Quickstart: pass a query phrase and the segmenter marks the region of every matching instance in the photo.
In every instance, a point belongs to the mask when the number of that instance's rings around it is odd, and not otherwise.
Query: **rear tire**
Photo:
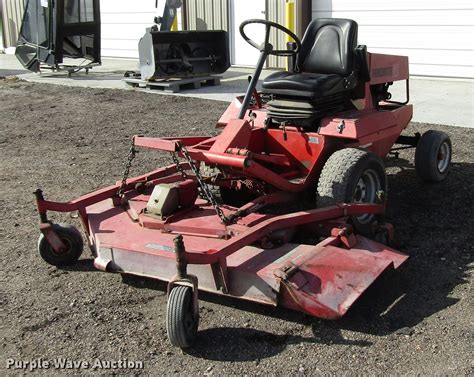
[[[169,340],[173,346],[181,348],[186,348],[192,345],[196,337],[198,328],[199,318],[196,318],[193,308],[193,293],[192,288],[187,286],[178,285],[171,289],[167,304],[166,327]]]
[[[331,155],[325,164],[320,176],[317,189],[317,207],[324,207],[334,205],[337,203],[380,203],[379,195],[381,191],[385,194],[387,189],[387,181],[383,162],[378,156],[371,152],[365,150],[353,148],[346,148],[335,152]],[[378,219],[377,215],[369,214],[358,216],[352,216],[350,220],[358,233],[365,235],[371,236],[373,231],[373,225]],[[386,195],[383,195],[383,200],[385,200]]]
[[[74,264],[81,256],[83,249],[83,241],[81,233],[73,226],[66,224],[53,224],[52,228],[58,236],[67,247],[66,251],[58,253],[53,249],[43,234],[41,234],[38,240],[38,250],[40,255],[44,261],[53,266],[65,266]]]
[[[430,130],[422,135],[417,145],[415,155],[415,167],[418,175],[424,182],[439,182],[445,179],[449,172],[452,154],[452,145],[449,136],[445,133],[440,131]]]

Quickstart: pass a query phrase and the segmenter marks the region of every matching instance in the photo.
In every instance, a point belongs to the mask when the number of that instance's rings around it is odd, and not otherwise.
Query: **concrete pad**
[[[4,54],[0,54],[0,77],[13,76],[17,76],[23,74],[27,74],[29,71],[23,68],[23,67],[18,61],[14,55]]]
[[[419,122],[467,127],[474,128],[474,80],[464,80],[415,77],[410,78],[410,101],[414,106],[414,114],[413,121]],[[0,76],[15,75],[22,79],[33,82],[46,83],[69,86],[100,88],[134,90],[121,80],[125,71],[138,71],[138,61],[133,59],[115,59],[103,58],[103,65],[90,70],[88,75],[81,71],[68,78],[66,74],[61,72],[57,73],[46,72],[41,74],[29,73],[24,69],[13,55],[0,54]],[[136,89],[150,93],[164,95],[173,95],[208,99],[229,102],[236,96],[244,93],[248,83],[247,77],[253,73],[253,69],[233,67],[222,75],[221,85],[205,87],[191,90],[184,90],[179,93],[166,93],[154,90]],[[404,100],[404,84],[396,83],[390,90],[393,100]],[[274,71],[270,70],[264,70],[260,78],[263,79]]]

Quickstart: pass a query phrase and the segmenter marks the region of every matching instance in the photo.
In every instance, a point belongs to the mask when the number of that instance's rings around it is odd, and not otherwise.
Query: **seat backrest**
[[[354,52],[357,45],[357,36],[358,26],[355,21],[347,19],[324,18],[314,20],[309,24],[302,41],[302,46],[297,58],[298,68],[300,72],[306,72],[326,74],[337,74],[347,76],[353,72],[354,68]]]

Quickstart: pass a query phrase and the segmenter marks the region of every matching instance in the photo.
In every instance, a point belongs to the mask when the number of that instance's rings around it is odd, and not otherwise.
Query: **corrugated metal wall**
[[[285,0],[266,0],[266,19],[275,22],[284,26],[285,24]],[[270,43],[273,45],[274,49],[279,49],[281,50],[286,49],[286,34],[274,28],[272,28],[270,36]],[[267,68],[282,68],[286,67],[287,58],[285,57],[270,55],[267,60]]]
[[[229,21],[228,0],[186,0],[187,26],[186,24],[188,30],[229,30]]]
[[[3,28],[4,48],[15,47],[17,42],[18,37],[22,19],[24,10],[24,0],[2,0],[2,18]]]

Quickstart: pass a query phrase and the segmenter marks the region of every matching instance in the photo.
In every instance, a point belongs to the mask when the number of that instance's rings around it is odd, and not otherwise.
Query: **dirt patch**
[[[454,152],[452,171],[445,182],[435,185],[422,184],[417,178],[413,166],[413,151],[403,151],[398,161],[388,159],[389,189],[389,220],[394,224],[401,241],[400,250],[411,255],[410,261],[404,269],[383,279],[340,321],[323,321],[284,309],[261,306],[202,294],[200,304],[202,318],[197,346],[185,353],[169,346],[164,325],[166,299],[163,283],[131,278],[94,271],[88,251],[73,268],[59,269],[44,264],[36,252],[38,229],[32,192],[38,187],[44,188],[48,199],[67,200],[120,179],[131,135],[203,135],[215,133],[213,125],[226,107],[226,103],[129,91],[82,89],[0,80],[0,139],[1,277],[0,299],[2,310],[0,356],[3,369],[8,358],[23,360],[64,358],[92,362],[96,359],[143,361],[145,373],[286,374],[294,373],[445,374],[472,374],[473,353],[471,271],[474,247],[472,209],[474,186],[474,129],[411,124],[410,133],[434,128],[445,131],[452,137]],[[151,152],[141,152],[133,175],[153,169],[171,159]],[[55,222],[65,221],[77,225],[78,221],[56,215]]]

